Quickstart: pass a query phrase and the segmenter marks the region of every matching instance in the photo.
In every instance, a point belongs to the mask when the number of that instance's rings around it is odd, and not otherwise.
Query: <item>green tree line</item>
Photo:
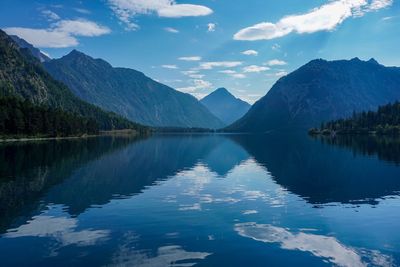
[[[358,113],[353,113],[352,117],[345,119],[334,120],[326,123],[322,123],[319,128],[310,129],[309,133],[312,134],[364,134],[393,135],[400,135],[400,102],[394,102],[396,103],[386,105],[379,107],[377,111],[366,111]]]
[[[66,112],[60,109],[53,109],[46,106],[40,106],[32,104],[30,101],[15,97],[0,97],[0,136],[29,136],[52,137],[77,136],[88,134],[97,134],[99,131],[99,126],[95,119],[83,117],[72,113]]]

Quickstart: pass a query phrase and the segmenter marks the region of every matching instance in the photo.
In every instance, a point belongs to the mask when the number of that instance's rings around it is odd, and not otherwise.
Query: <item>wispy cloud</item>
[[[251,56],[257,56],[258,54],[258,52],[254,50],[248,50],[241,52],[241,54]]]
[[[237,61],[217,61],[213,62],[201,62],[199,68],[209,70],[218,67],[230,68],[239,66],[243,64],[243,62]]]
[[[189,17],[204,16],[212,14],[214,11],[207,7],[202,5],[186,4],[178,4],[173,0],[108,0],[109,5],[114,12],[117,17],[126,25],[126,30],[135,30],[139,28],[139,27],[136,23],[132,21],[136,15],[142,14],[143,15],[156,14],[160,17],[178,18],[183,17]]]
[[[200,98],[206,95],[203,91],[206,89],[210,89],[214,86],[213,85],[211,82],[201,79],[192,79],[194,80],[190,80],[189,83],[190,85],[186,87],[177,88],[177,90],[178,90],[185,93],[189,93],[198,98]]]
[[[220,72],[218,73],[229,74],[233,74],[238,73],[236,71],[232,70],[222,70],[217,72]]]
[[[44,16],[50,21],[58,20],[60,19],[59,15],[54,12],[50,10],[42,10],[41,12],[43,16]]]
[[[86,9],[80,8],[74,8],[74,10],[82,14],[91,14],[91,11]]]
[[[329,31],[334,29],[349,17],[356,17],[363,16],[365,13],[381,9],[391,5],[394,0],[373,0],[369,2],[366,0],[334,0],[336,1],[331,1],[306,13],[298,15],[293,15],[285,16],[276,23],[268,22],[264,22],[242,29],[234,35],[234,40],[244,40],[248,41],[263,40],[269,40],[285,36],[293,32],[301,34],[308,33],[312,33],[320,31]]]
[[[187,75],[197,74],[199,71],[197,70],[188,70],[186,71],[181,71],[182,74]]]
[[[243,79],[247,77],[245,74],[241,73],[237,73],[233,74],[230,74],[231,77],[239,79]]]
[[[176,29],[171,27],[167,27],[163,29],[166,31],[172,33],[179,33],[179,30]]]
[[[176,65],[163,65],[160,67],[167,69],[178,69],[178,66]]]
[[[189,77],[193,79],[202,79],[206,76],[204,74],[200,74],[198,70],[190,70],[186,71],[181,71],[182,74]]]
[[[287,65],[287,62],[283,61],[284,60],[272,59],[274,60],[269,60],[266,64],[266,65],[271,66],[280,66]]]
[[[233,78],[239,79],[243,79],[246,78],[246,75],[242,73],[238,73],[237,71],[231,70],[222,70],[218,72],[220,73],[227,74],[229,76]]]
[[[385,21],[391,20],[397,17],[395,16],[386,16],[388,17],[384,17],[380,20]]]
[[[206,76],[203,74],[190,74],[189,77],[193,79],[202,79]]]
[[[199,61],[203,59],[199,56],[189,56],[187,57],[182,57],[178,58],[179,60],[184,61]]]
[[[50,25],[49,28],[41,29],[17,27],[9,27],[4,29],[8,34],[17,35],[37,47],[44,48],[62,48],[76,46],[80,43],[79,42],[76,37],[82,36],[89,37],[101,36],[112,32],[109,28],[98,24],[95,22],[83,19],[78,19],[74,20],[61,20]]]
[[[243,68],[243,72],[248,73],[257,73],[269,70],[270,68],[265,66],[249,65],[251,66],[247,66]]]
[[[279,78],[287,75],[289,73],[283,70],[280,70],[274,73],[268,73],[267,76],[272,77],[277,77]]]

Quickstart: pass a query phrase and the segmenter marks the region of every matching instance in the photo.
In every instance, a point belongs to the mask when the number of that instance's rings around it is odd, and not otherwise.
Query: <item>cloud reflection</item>
[[[234,228],[241,236],[250,238],[257,241],[268,243],[279,243],[281,248],[289,250],[297,250],[305,252],[309,252],[315,256],[322,258],[337,266],[350,267],[356,267],[371,266],[362,260],[365,256],[373,266],[392,266],[392,260],[389,256],[381,254],[377,251],[359,250],[346,246],[339,242],[336,238],[327,236],[304,233],[305,232],[293,233],[286,229],[266,224],[259,224],[252,222],[250,223],[242,223],[236,224]]]
[[[136,247],[140,237],[133,233],[127,233],[123,242],[113,256],[112,264],[108,266],[117,266],[121,267],[125,266],[148,267],[188,267],[196,265],[199,260],[203,260],[211,254],[204,252],[192,252],[184,250],[181,246],[176,245],[160,246],[154,254],[151,250],[138,250]]]
[[[4,238],[36,237],[46,238],[50,238],[56,241],[57,245],[53,249],[57,250],[58,249],[69,245],[84,246],[91,246],[105,240],[109,237],[110,231],[108,230],[95,230],[91,229],[77,230],[78,226],[78,220],[74,218],[62,217],[56,217],[48,215],[40,215],[34,217],[25,224],[18,227],[19,228],[12,229],[2,236]],[[54,250],[50,254],[55,255]]]

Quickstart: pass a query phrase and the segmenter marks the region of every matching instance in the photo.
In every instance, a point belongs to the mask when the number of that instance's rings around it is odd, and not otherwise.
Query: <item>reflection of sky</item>
[[[171,266],[189,267],[195,265],[200,260],[201,260],[212,254],[203,252],[191,252],[184,250],[181,246],[173,245],[158,247],[155,253],[149,250],[140,250],[136,248],[136,244],[140,241],[140,237],[132,233],[126,233],[122,242],[118,247],[112,258],[112,263],[108,266],[117,266],[121,267],[125,266],[148,267],[166,267]]]
[[[396,232],[400,215],[397,211],[400,206],[398,198],[383,200],[374,208],[366,204],[358,206],[334,204],[317,209],[303,199],[278,185],[267,171],[250,158],[234,168],[223,177],[212,171],[204,164],[200,163],[190,169],[184,170],[167,180],[159,181],[154,185],[145,188],[141,194],[122,199],[117,197],[104,205],[89,209],[75,218],[71,218],[58,206],[51,206],[49,210],[33,218],[26,223],[5,233],[3,238],[37,237],[51,239],[58,244],[50,253],[54,256],[60,253],[59,248],[67,246],[93,246],[106,243],[112,257],[110,265],[125,266],[191,266],[198,262],[218,256],[218,248],[210,248],[207,244],[221,241],[227,251],[231,248],[230,240],[245,237],[256,244],[255,248],[260,253],[277,244],[283,251],[298,251],[338,266],[364,266],[368,264],[380,266],[390,266],[392,260],[389,255],[398,251],[399,237]],[[195,248],[191,247],[195,239],[205,241]]]
[[[247,160],[230,172],[226,178],[219,178],[216,174],[212,172],[204,164],[198,164],[192,169],[183,171],[177,174],[174,179],[164,182],[164,186],[178,188],[175,192],[179,195],[169,195],[163,200],[167,202],[178,202],[179,210],[183,211],[188,210],[201,210],[203,204],[232,204],[247,201],[261,201],[265,202],[271,207],[280,207],[284,205],[287,192],[278,186],[270,180],[267,181],[271,183],[261,191],[257,185],[253,183],[254,180],[246,178],[249,173],[259,177],[265,176],[265,172],[263,168],[257,166],[253,160]],[[258,211],[249,211],[244,214],[253,214]],[[181,201],[176,201],[179,196]],[[188,204],[184,202],[192,201]],[[269,177],[268,173],[265,177]]]
[[[368,251],[364,250],[360,252],[353,248],[348,247],[339,242],[336,238],[327,236],[311,234],[301,232],[297,233],[292,233],[286,229],[265,224],[249,223],[241,223],[234,226],[239,235],[263,242],[268,243],[276,243],[280,244],[281,248],[288,250],[297,250],[305,252],[309,252],[318,257],[321,257],[338,266],[351,267],[356,267],[367,266],[367,263],[364,263],[362,259],[363,254],[368,257],[371,263],[378,266],[392,266],[392,262],[391,258],[376,251]]]
[[[88,229],[78,230],[78,219],[67,217],[67,215],[58,213],[57,217],[54,215],[47,214],[59,209],[60,208],[55,206],[50,208],[50,212],[45,212],[44,214],[34,217],[26,223],[14,229],[10,229],[3,237],[8,238],[31,237],[35,237],[48,238],[58,243],[56,249],[70,245],[83,246],[91,246],[107,239],[110,232],[109,230],[98,230]]]

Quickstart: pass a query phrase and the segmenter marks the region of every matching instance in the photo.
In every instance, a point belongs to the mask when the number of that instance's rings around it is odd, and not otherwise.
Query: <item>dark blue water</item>
[[[303,135],[165,135],[142,139],[108,137],[79,140],[0,145],[0,266],[333,266],[400,266],[400,142],[391,140],[362,139],[320,140]]]

